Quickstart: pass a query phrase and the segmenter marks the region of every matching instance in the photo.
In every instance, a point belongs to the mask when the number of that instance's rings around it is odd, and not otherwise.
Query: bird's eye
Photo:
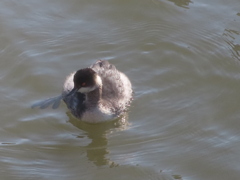
[[[84,87],[85,85],[86,87],[86,83],[84,82],[80,85]]]

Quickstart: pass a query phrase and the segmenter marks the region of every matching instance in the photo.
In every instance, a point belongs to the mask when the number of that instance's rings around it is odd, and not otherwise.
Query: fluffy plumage
[[[129,80],[126,75],[116,69],[115,66],[106,61],[99,60],[88,68],[81,69],[67,77],[66,81],[65,81],[62,94],[63,100],[67,106],[74,116],[84,121],[91,122],[100,122],[109,120],[114,119],[121,115],[127,108],[131,101],[132,97],[132,89],[131,84]]]

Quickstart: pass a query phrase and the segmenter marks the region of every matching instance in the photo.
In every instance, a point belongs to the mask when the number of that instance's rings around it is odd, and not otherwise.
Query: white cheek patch
[[[97,75],[95,78],[95,83],[97,83],[93,86],[89,87],[81,87],[78,91],[78,92],[83,93],[88,93],[94,90],[98,87],[102,86],[102,81],[100,77],[100,76]]]
[[[94,87],[81,87],[78,91],[78,92],[83,93],[88,93],[96,89],[96,86],[92,86]]]

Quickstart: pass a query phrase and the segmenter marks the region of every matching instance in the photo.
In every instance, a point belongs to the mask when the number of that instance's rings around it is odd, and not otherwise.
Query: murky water
[[[1,179],[13,180],[18,179],[70,180],[81,179],[132,179],[171,180],[175,179],[190,180],[232,180],[240,178],[240,120],[240,60],[240,4],[238,0],[223,1],[153,0],[111,1],[107,0],[97,1],[92,0],[84,1],[69,0],[33,1],[1,0],[0,5],[0,55],[1,101],[0,110],[1,114],[0,127],[0,173]],[[98,59],[106,59],[128,75],[134,87],[135,99],[130,109],[127,122],[113,122],[93,125],[80,122],[70,116],[64,103],[57,110],[48,109],[42,110],[30,108],[33,103],[60,94],[65,77],[71,72],[77,69],[87,67]]]

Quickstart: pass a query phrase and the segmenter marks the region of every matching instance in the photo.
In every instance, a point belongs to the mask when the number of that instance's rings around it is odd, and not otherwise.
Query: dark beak
[[[78,88],[75,88],[75,87],[66,95],[67,97],[72,95],[76,93],[77,91],[78,93]]]

